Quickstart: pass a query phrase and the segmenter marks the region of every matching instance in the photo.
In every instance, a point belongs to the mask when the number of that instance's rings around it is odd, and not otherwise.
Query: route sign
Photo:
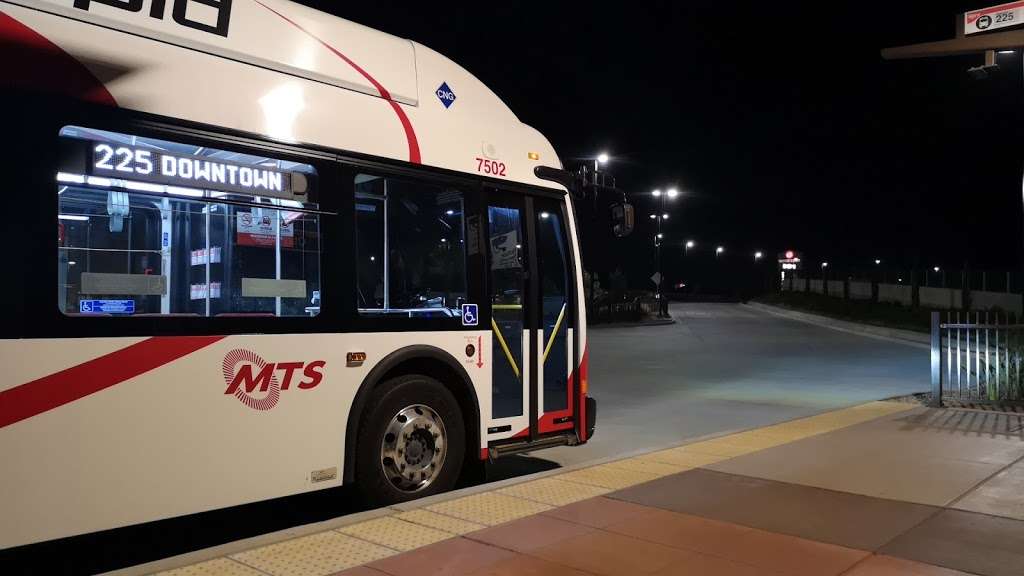
[[[969,35],[1010,27],[1024,25],[1024,1],[1018,1],[972,11],[964,13],[964,34]]]

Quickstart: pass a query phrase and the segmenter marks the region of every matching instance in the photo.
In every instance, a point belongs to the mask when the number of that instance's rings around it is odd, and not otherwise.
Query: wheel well
[[[392,353],[374,367],[364,380],[357,393],[349,414],[345,442],[344,482],[349,483],[354,480],[358,431],[366,406],[367,400],[377,386],[395,377],[413,374],[423,375],[436,379],[449,389],[458,403],[463,416],[466,438],[466,459],[475,458],[479,452],[479,403],[470,379],[464,368],[448,353],[436,348],[427,346],[416,346]]]

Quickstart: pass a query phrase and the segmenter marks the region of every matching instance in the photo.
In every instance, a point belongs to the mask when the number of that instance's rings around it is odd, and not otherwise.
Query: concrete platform
[[[501,487],[380,511],[378,517],[339,528],[239,552],[162,573],[171,576],[199,574],[240,574],[258,576],[352,576],[565,574],[580,575],[891,575],[1024,575],[1024,520],[1019,518],[1024,434],[1012,416],[929,410],[909,404],[876,402]],[[181,558],[134,569],[139,574],[187,563]]]

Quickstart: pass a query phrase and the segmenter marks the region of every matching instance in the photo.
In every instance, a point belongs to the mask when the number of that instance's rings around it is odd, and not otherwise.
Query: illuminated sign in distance
[[[91,174],[106,177],[121,178],[168,185],[242,193],[250,195],[290,199],[306,195],[308,184],[306,177],[300,173],[288,173],[260,165],[248,165],[201,157],[176,155],[150,149],[106,143],[95,143],[92,148],[92,157],[89,163]]]

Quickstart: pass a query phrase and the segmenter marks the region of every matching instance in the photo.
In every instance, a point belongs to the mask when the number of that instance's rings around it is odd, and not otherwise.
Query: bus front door
[[[562,203],[552,199],[492,192],[487,208],[488,269],[488,291],[491,314],[492,348],[492,385],[490,437],[494,439],[517,438],[535,440],[540,436],[573,428],[573,387],[571,374],[575,312],[571,278],[567,223]]]

